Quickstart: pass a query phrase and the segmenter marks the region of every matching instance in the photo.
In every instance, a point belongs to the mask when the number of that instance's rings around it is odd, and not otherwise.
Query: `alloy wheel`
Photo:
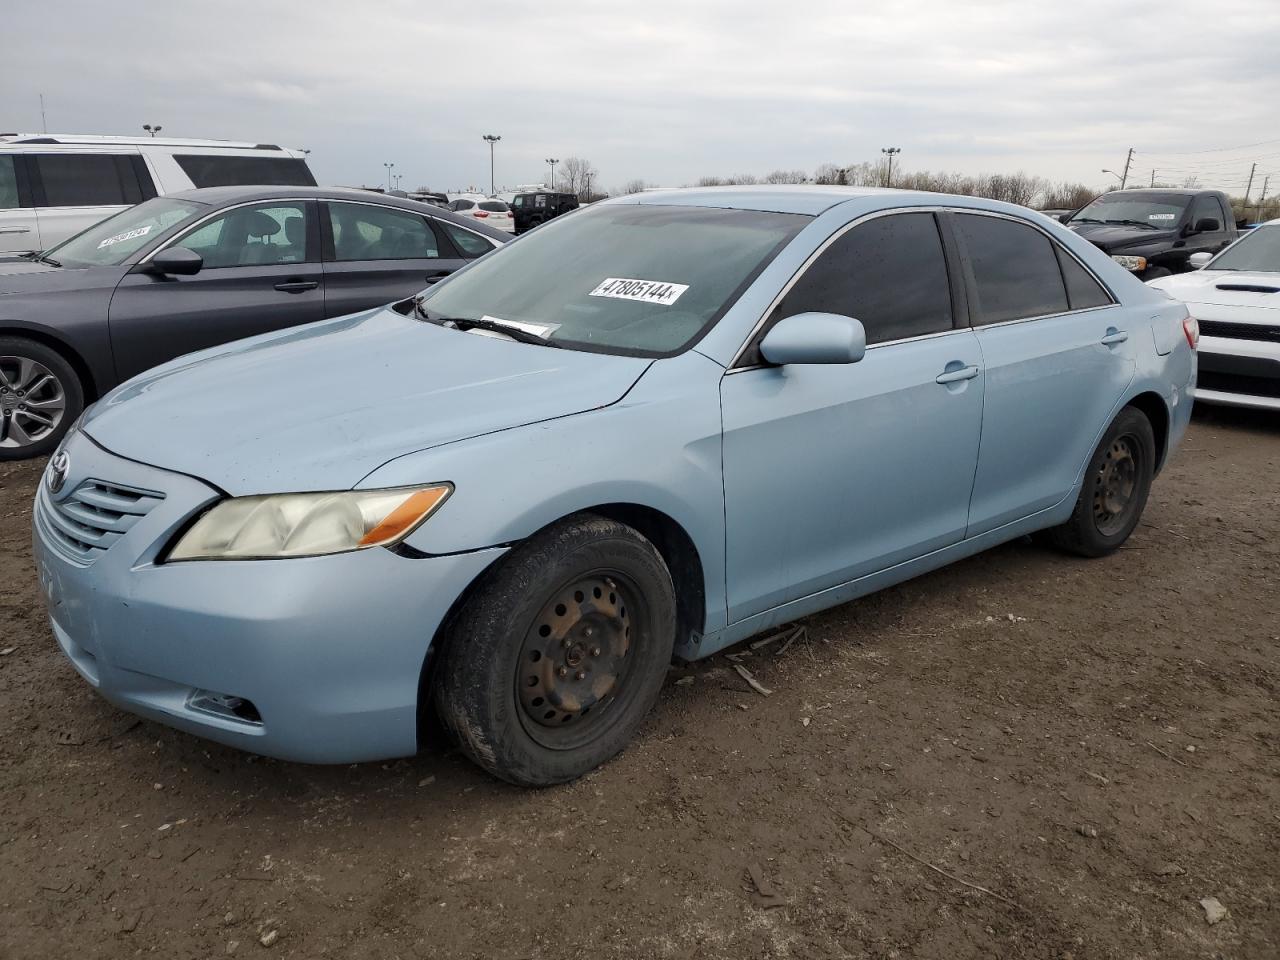
[[[0,448],[20,448],[36,444],[58,429],[66,413],[67,399],[64,386],[50,369],[38,361],[22,356],[0,356]]]

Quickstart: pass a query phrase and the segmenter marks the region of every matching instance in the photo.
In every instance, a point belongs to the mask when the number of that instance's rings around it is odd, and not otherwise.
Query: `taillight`
[[[1198,320],[1193,317],[1189,317],[1183,320],[1183,330],[1188,343],[1192,350],[1197,350],[1200,334]]]
[[[476,211],[473,215],[477,218],[487,218],[490,214],[486,211]]]

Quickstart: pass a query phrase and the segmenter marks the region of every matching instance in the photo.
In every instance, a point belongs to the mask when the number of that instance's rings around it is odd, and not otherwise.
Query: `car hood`
[[[557,349],[444,328],[384,308],[239,342],[185,357],[144,373],[111,392],[92,408],[82,427],[95,442],[121,456],[200,478],[234,495],[350,488],[387,460],[434,446],[606,406],[622,398],[652,361],[646,359]]]
[[[28,259],[0,260],[0,296],[19,294],[40,294],[71,290],[85,289],[105,284],[114,285],[127,268],[119,267],[59,268],[47,263],[33,261]]]
[[[1186,303],[1249,308],[1280,309],[1280,272],[1259,272],[1200,270],[1154,280],[1149,284],[1163,290],[1173,297]]]
[[[1131,245],[1155,243],[1173,239],[1176,231],[1156,230],[1126,225],[1086,224],[1068,224],[1069,228],[1095,245],[1106,251],[1122,248]]]

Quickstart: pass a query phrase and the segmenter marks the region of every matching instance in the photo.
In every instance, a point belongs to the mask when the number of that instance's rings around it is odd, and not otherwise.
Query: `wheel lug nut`
[[[580,670],[575,674],[575,679],[579,681],[585,680],[586,676],[585,671]]]
[[[584,629],[584,635],[589,637],[593,635],[593,628],[590,626],[586,626]]]
[[[591,654],[594,657],[599,657],[602,651],[600,647],[592,647]]]
[[[568,671],[566,667],[562,666],[557,671],[558,676],[563,677],[567,676]]]

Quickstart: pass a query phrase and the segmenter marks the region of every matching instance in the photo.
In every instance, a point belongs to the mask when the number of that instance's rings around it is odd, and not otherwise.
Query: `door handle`
[[[30,228],[23,226],[15,226],[13,227],[0,227],[0,234],[24,234],[30,232]]]
[[[297,293],[315,289],[319,286],[318,281],[292,280],[275,284],[274,289],[278,291],[293,293]]]
[[[427,274],[424,279],[427,284],[433,284],[443,279],[449,275],[449,271],[441,271],[430,274]]]
[[[1119,344],[1128,340],[1128,333],[1125,331],[1121,331],[1114,328],[1109,328],[1106,334],[1100,341],[1102,344],[1110,346]]]
[[[945,385],[975,378],[979,372],[979,367],[975,365],[972,365],[945,372],[936,377],[936,383]]]

